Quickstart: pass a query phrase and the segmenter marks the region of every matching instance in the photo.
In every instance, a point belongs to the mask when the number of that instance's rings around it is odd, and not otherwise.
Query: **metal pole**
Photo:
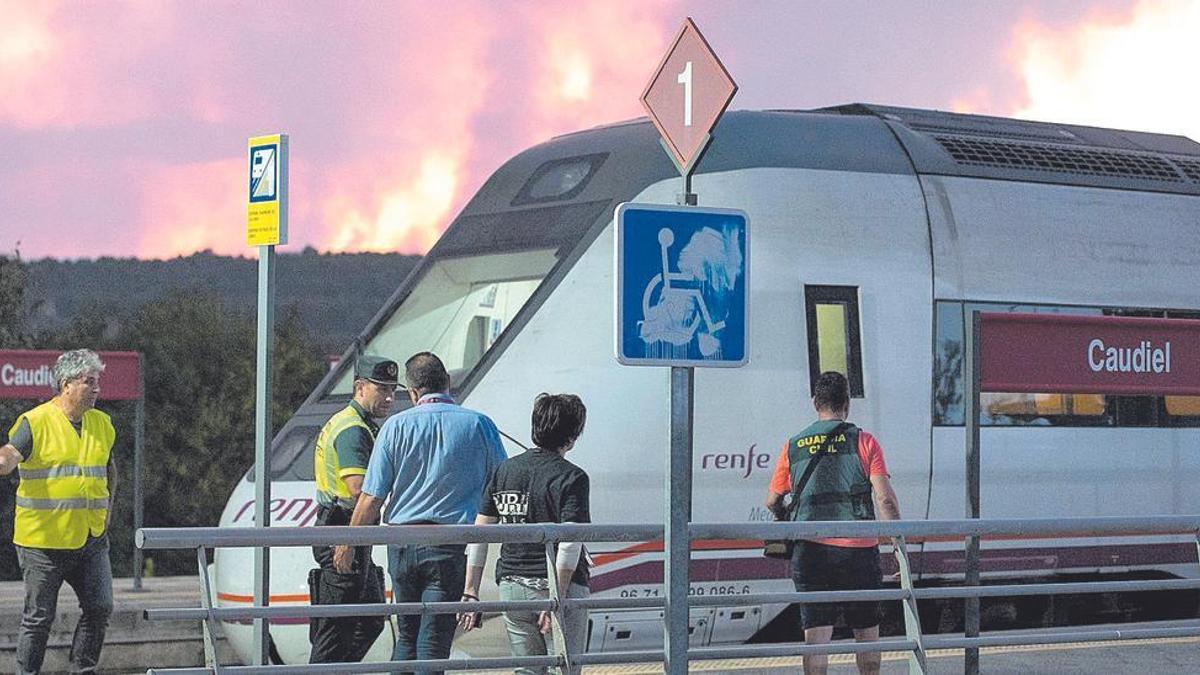
[[[684,191],[676,197],[678,206],[696,206],[698,203],[698,195],[692,192],[692,172],[687,172],[682,174]]]
[[[214,596],[212,592],[208,569],[206,552],[204,546],[198,546],[197,551],[201,597],[201,604],[206,613],[205,619],[201,622],[202,630],[202,638],[206,664],[211,670],[213,675],[217,675],[221,672],[219,655],[216,644],[216,627],[217,623],[212,614]]]
[[[133,484],[134,532],[140,530],[144,524],[143,464],[144,456],[145,400],[145,380],[142,354],[138,353],[138,395],[136,400],[134,450]],[[135,545],[134,549],[133,564],[134,569],[133,588],[136,592],[142,590],[143,582],[144,551]]]
[[[255,484],[256,492],[255,523],[256,527],[268,527],[271,496],[268,452],[270,445],[272,426],[270,406],[271,401],[274,324],[274,245],[259,246],[259,266],[258,289],[255,419]],[[270,548],[265,546],[255,549],[254,568],[254,606],[268,606],[270,594],[269,574],[270,570]],[[269,663],[269,621],[256,618],[253,623],[253,665],[265,665]]]
[[[897,561],[901,588],[907,592],[907,596],[901,601],[905,624],[905,634],[907,639],[913,641],[916,646],[908,656],[910,675],[925,675],[926,663],[926,652],[923,644],[918,607],[916,599],[913,593],[914,589],[904,538],[900,537],[893,537],[893,551]]]
[[[965,412],[966,452],[966,504],[967,518],[980,519],[980,433],[979,424],[980,410],[979,311],[967,311],[964,302],[964,373],[966,377],[964,392],[969,395]],[[979,536],[968,536],[966,540],[966,564],[964,584],[968,586],[978,586],[980,581],[979,558]],[[978,637],[980,629],[980,601],[977,596],[964,600],[964,636],[968,638]],[[979,648],[967,647],[964,653],[964,672],[968,675],[979,675]]]
[[[547,541],[544,548],[544,554],[547,566],[547,578],[549,585],[549,598],[560,603],[551,610],[552,630],[552,639],[557,653],[563,657],[564,662],[560,672],[568,674],[571,670],[571,665],[575,655],[568,653],[567,642],[565,638],[563,617],[564,610],[561,604],[561,600],[568,597],[568,590],[559,586],[556,564],[556,550],[557,542]]]
[[[689,585],[690,544],[688,529],[691,513],[692,477],[694,368],[671,366],[670,381],[670,450],[667,463],[667,474],[665,528],[665,575],[666,607],[664,633],[665,672],[669,675],[685,675],[688,671],[689,621],[688,593]]]

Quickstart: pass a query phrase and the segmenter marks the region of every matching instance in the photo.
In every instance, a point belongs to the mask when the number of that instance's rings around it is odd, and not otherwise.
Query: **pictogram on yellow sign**
[[[248,166],[249,170],[247,222],[247,244],[252,246],[279,245],[287,243],[287,219],[288,137],[285,133],[250,138],[248,142]]]

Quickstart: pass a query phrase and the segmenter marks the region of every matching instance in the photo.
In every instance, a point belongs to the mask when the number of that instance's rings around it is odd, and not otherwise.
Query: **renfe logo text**
[[[754,469],[768,468],[772,462],[770,454],[756,453],[756,444],[752,444],[746,453],[710,453],[702,456],[701,465],[702,470],[712,469],[725,470],[731,469],[744,471],[742,478],[747,478]]]
[[[1088,344],[1088,360],[1091,370],[1095,372],[1148,373],[1171,373],[1171,341],[1166,341],[1162,347],[1156,348],[1150,340],[1140,341],[1136,347],[1127,347],[1107,346],[1102,339],[1096,338]]]

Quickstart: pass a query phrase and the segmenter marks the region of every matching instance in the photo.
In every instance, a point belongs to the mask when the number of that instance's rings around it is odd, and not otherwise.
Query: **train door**
[[[851,398],[850,420],[874,435],[879,441],[905,517],[922,518],[925,512],[929,461],[928,369],[921,365],[929,362],[928,351],[916,348],[928,328],[928,302],[913,302],[908,291],[868,277],[857,283],[804,283],[802,287],[807,355],[803,368],[810,392],[820,372],[837,371],[847,376]],[[809,402],[804,420],[816,416]]]
[[[791,419],[800,426],[815,418],[810,399],[813,384],[821,372],[835,369],[848,377],[851,394],[850,420],[879,439],[904,518],[923,518],[926,514],[930,463],[932,288],[932,271],[927,222],[916,179],[912,176],[885,174],[817,174],[806,181],[807,189],[794,202],[806,206],[799,215],[788,296],[799,311],[790,337],[802,350],[792,367],[803,395]]]

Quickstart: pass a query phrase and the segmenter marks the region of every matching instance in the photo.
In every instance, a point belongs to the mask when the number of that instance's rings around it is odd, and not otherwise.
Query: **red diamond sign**
[[[684,175],[689,173],[710,139],[709,135],[738,89],[736,84],[691,19],[687,18],[640,99],[650,118],[660,133],[673,160]]]

